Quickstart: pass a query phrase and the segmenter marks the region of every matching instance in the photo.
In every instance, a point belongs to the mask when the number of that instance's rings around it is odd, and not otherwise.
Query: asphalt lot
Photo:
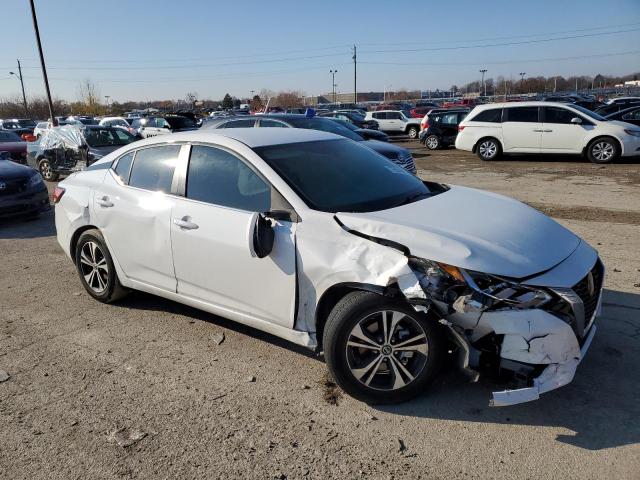
[[[487,379],[471,385],[456,371],[446,371],[427,393],[415,401],[393,407],[371,407],[344,396],[325,383],[325,366],[318,358],[279,339],[191,308],[136,292],[114,306],[97,303],[84,292],[73,266],[56,244],[52,213],[34,221],[0,224],[0,368],[12,376],[0,385],[0,479],[116,478],[372,478],[376,479],[561,478],[572,479],[637,478],[640,470],[640,254],[640,160],[600,167],[575,158],[519,157],[484,164],[473,155],[453,150],[432,152],[397,138],[398,144],[413,147],[420,176],[431,180],[477,187],[509,195],[538,207],[583,237],[599,250],[607,269],[604,309],[595,339],[572,384],[543,396],[539,401],[507,408],[490,408],[487,401],[494,386]]]

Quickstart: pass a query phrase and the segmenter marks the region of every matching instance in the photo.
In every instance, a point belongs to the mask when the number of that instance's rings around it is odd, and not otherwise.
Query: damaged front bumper
[[[558,363],[548,365],[537,378],[533,379],[533,386],[519,389],[499,391],[491,393],[493,397],[490,403],[491,406],[508,406],[531,401],[539,399],[539,395],[566,385],[573,380],[577,367],[584,357],[591,344],[596,331],[596,326],[593,324],[580,350],[579,356],[571,359],[567,363],[557,364]]]

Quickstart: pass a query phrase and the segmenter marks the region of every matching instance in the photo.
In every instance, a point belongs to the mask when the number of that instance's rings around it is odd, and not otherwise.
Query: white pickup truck
[[[374,120],[378,122],[380,131],[387,133],[405,133],[412,139],[418,138],[420,130],[420,118],[412,118],[408,116],[401,110],[382,110],[378,111],[371,111],[366,113],[365,120]]]

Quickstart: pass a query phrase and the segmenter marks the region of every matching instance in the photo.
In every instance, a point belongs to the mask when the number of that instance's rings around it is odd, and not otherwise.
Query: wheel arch
[[[624,155],[624,145],[622,141],[613,134],[599,134],[587,140],[582,150],[582,155],[586,155],[589,148],[591,144],[600,139],[607,138],[614,140],[617,144],[620,156]]]
[[[88,224],[89,225],[84,225],[76,229],[72,235],[70,241],[70,250],[69,250],[71,258],[74,264],[76,263],[76,256],[75,251],[80,237],[85,231],[94,229],[100,231],[98,227],[94,225]]]
[[[383,296],[387,293],[386,288],[378,285],[352,282],[342,282],[334,285],[325,290],[318,302],[315,312],[315,323],[316,337],[319,351],[323,351],[323,340],[324,328],[329,315],[334,306],[343,298],[348,294],[355,291],[368,291]]]
[[[497,141],[500,146],[500,150],[504,151],[504,147],[502,142],[497,136],[491,135],[485,135],[480,137],[479,137],[477,141],[474,144],[472,148],[472,153],[476,153],[477,149],[477,147],[480,143],[481,142],[486,139],[493,139]]]

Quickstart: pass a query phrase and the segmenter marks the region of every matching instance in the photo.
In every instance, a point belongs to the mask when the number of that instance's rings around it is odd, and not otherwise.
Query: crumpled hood
[[[567,229],[535,209],[513,199],[492,193],[464,187],[453,186],[448,191],[420,201],[387,210],[363,213],[336,213],[337,218],[348,228],[372,236],[391,240],[408,247],[412,255],[476,271],[517,278],[527,277],[551,268],[569,256],[578,246],[581,240]]]

